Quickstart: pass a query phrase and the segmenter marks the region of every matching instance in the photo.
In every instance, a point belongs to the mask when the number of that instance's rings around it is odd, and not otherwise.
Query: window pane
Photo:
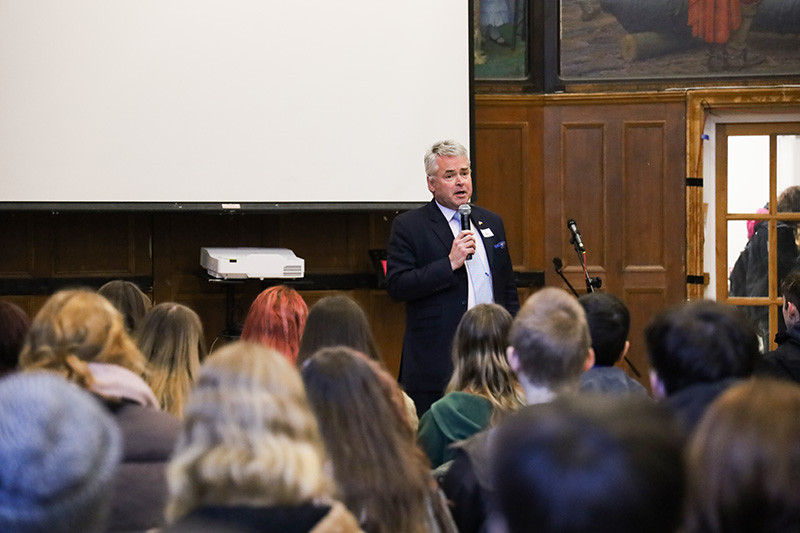
[[[478,0],[475,5],[474,15],[477,27],[474,50],[474,74],[476,79],[521,79],[528,76],[527,46],[528,34],[528,18],[526,14],[527,0]]]
[[[800,136],[796,135],[779,135],[777,138],[777,187],[778,191],[782,191],[788,187],[796,185],[800,185]]]
[[[728,136],[728,213],[753,213],[768,206],[769,194],[769,136],[763,135],[756,136]]]

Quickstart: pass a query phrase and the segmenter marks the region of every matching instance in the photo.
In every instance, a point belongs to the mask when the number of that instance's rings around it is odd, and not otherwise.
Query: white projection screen
[[[305,204],[391,205],[429,201],[422,160],[427,147],[436,140],[451,137],[471,146],[471,101],[469,39],[469,3],[463,0],[0,0],[0,208],[81,204],[182,207],[193,202],[219,208]]]

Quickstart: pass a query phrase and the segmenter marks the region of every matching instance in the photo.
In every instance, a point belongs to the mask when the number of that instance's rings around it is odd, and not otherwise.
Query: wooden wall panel
[[[545,197],[547,250],[554,256],[565,256],[567,278],[579,293],[586,292],[585,275],[569,242],[566,219],[575,218],[585,243],[589,277],[601,277],[602,289],[623,297],[633,317],[630,360],[639,362],[640,372],[647,370],[646,355],[641,339],[642,329],[656,311],[685,299],[685,177],[683,173],[685,112],[683,102],[652,94],[651,100],[605,97],[590,99],[571,97],[556,98],[545,108]],[[547,284],[566,286],[554,275],[548,275]]]
[[[2,213],[0,217],[0,248],[3,252],[0,256],[0,277],[32,277],[36,275],[34,262],[35,240],[35,222],[32,216],[19,213]]]
[[[564,215],[564,223],[552,230],[562,236],[559,254],[565,266],[564,271],[581,274],[583,270],[573,246],[570,242],[571,233],[566,226],[566,220],[574,219],[579,230],[587,252],[585,258],[587,265],[596,270],[605,264],[605,235],[603,222],[606,218],[605,192],[608,188],[606,176],[605,157],[607,150],[607,139],[605,123],[590,122],[567,122],[562,124],[560,133],[561,141],[560,151],[561,169],[560,197],[561,209]],[[585,283],[581,282],[576,288],[585,287]],[[553,200],[557,199],[549,196]]]
[[[623,261],[626,268],[646,266],[665,269],[665,230],[668,226],[663,224],[669,215],[665,210],[667,204],[665,194],[670,192],[666,184],[668,179],[665,161],[665,145],[666,141],[664,122],[624,122],[623,129],[624,148],[622,177],[624,190],[622,231],[624,235],[623,242]]]
[[[149,248],[150,224],[150,216],[145,214],[129,214],[113,213],[65,213],[52,215],[52,276],[62,276],[66,277],[88,275],[111,277],[124,277],[151,273],[151,264]]]
[[[620,296],[632,311],[631,316],[631,324],[629,340],[631,344],[628,357],[632,365],[636,368],[640,375],[636,376],[627,364],[621,363],[617,364],[650,390],[649,375],[649,365],[646,353],[646,346],[643,332],[652,317],[667,306],[669,302],[665,289],[653,288],[626,288]]]

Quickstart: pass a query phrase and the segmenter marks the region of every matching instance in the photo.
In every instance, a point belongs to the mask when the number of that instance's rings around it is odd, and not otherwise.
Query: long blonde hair
[[[241,341],[226,346],[210,355],[204,363],[185,409],[183,427],[167,471],[170,494],[167,510],[168,519],[175,520],[196,507],[207,505],[241,505],[264,506],[294,505],[332,496],[334,484],[323,468],[325,454],[317,423],[309,408],[301,379],[297,371],[279,351]]]
[[[135,332],[135,339],[139,348],[148,361],[147,381],[155,394],[162,409],[181,418],[185,402],[193,382],[199,372],[200,362],[207,354],[200,317],[191,309],[175,302],[165,302],[155,306],[146,313]]]
[[[461,391],[479,395],[489,400],[494,407],[493,420],[524,405],[524,396],[517,378],[506,361],[506,350],[508,346],[508,336],[512,321],[510,313],[498,304],[479,304],[468,310],[459,323],[454,337],[452,355],[454,370],[446,392]]]
[[[116,364],[142,376],[145,372],[145,360],[126,331],[121,313],[108,300],[94,292],[82,289],[63,290],[50,297],[34,318],[25,344],[20,355],[20,367],[27,370],[43,369],[56,372],[85,388],[89,388],[94,381],[86,363],[95,362]]]

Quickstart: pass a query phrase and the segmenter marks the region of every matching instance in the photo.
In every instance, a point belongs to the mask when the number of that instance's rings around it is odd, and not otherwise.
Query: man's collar
[[[436,205],[442,213],[446,220],[449,221],[453,218],[457,211],[441,205],[438,201],[434,200]]]

